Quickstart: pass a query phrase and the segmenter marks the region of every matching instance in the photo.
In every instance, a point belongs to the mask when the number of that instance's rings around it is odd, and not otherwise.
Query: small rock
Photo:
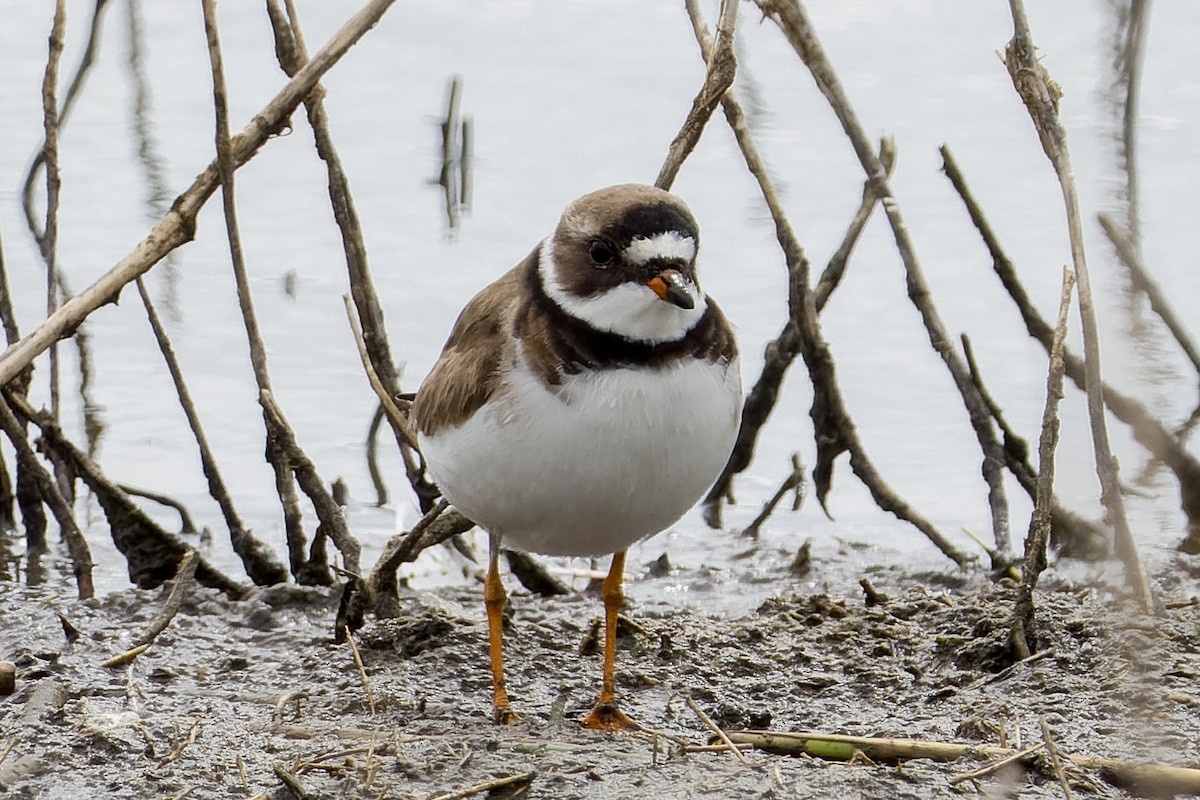
[[[264,631],[275,627],[276,624],[272,607],[264,603],[256,604],[246,613],[244,618],[247,625],[255,630]]]
[[[6,661],[0,661],[0,695],[6,696],[12,694],[15,689],[16,683],[16,667],[12,662]]]

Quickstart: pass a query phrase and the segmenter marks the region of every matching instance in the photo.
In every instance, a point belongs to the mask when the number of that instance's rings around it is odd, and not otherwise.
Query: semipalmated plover
[[[739,422],[742,398],[736,339],[724,315],[696,281],[698,227],[687,205],[668,192],[644,185],[618,185],[585,195],[569,205],[553,233],[514,268],[476,295],[461,313],[440,356],[415,397],[412,416],[430,472],[448,500],[489,534],[489,559],[485,590],[493,679],[494,718],[501,723],[514,721],[504,683],[500,616],[507,597],[497,571],[500,544],[547,555],[586,556],[614,553],[602,590],[606,627],[602,691],[595,708],[583,721],[591,728],[619,729],[635,726],[617,707],[614,694],[615,639],[626,548],[674,524],[699,499],[727,462]]]

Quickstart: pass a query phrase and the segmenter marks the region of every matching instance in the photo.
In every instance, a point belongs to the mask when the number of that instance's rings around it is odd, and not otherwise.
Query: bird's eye
[[[615,254],[611,248],[601,240],[593,240],[588,244],[589,255],[594,265],[598,267],[606,267],[614,260]]]

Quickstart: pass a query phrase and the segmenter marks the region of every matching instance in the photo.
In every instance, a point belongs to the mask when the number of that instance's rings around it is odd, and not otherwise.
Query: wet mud
[[[713,734],[683,694],[723,729],[800,730],[1012,746],[1040,741],[1043,717],[1060,752],[1200,766],[1200,610],[1186,563],[1178,562],[1157,583],[1168,607],[1160,618],[1147,618],[1105,591],[1051,576],[1037,598],[1037,657],[1013,666],[1005,653],[1013,589],[979,574],[875,575],[878,596],[779,594],[747,613],[730,617],[644,600],[629,603],[619,642],[617,679],[624,710],[653,733],[614,735],[583,730],[577,723],[595,700],[601,669],[593,632],[599,601],[583,593],[545,599],[514,593],[507,645],[509,691],[521,721],[505,728],[491,724],[486,634],[479,592],[472,587],[401,594],[401,618],[370,623],[356,636],[362,670],[347,645],[334,645],[331,627],[338,599],[329,591],[277,586],[239,602],[198,587],[152,646],[128,665],[107,669],[102,662],[125,650],[165,601],[166,591],[125,590],[86,603],[7,583],[0,606],[0,657],[16,665],[16,691],[0,700],[0,794],[21,798],[436,797],[616,798],[771,797],[805,798],[1064,797],[1059,781],[1045,761],[1014,766],[974,780],[954,780],[982,761],[833,762],[746,750],[744,763],[727,750],[692,752]],[[1076,792],[1091,797],[1135,797],[1099,771],[1067,770]]]

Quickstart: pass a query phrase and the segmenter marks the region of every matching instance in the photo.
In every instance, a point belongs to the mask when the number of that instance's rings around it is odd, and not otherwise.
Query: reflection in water
[[[141,23],[140,0],[126,0],[129,50],[127,62],[133,99],[132,120],[133,139],[137,144],[137,153],[145,181],[146,194],[144,198],[147,222],[157,223],[168,210],[171,199],[165,177],[165,161],[159,153],[158,143],[152,133],[152,99],[143,64],[144,37]],[[175,251],[170,251],[153,273],[162,276],[162,289],[159,301],[165,309],[167,317],[174,323],[181,321],[182,311],[178,301],[179,269]]]
[[[462,211],[470,210],[471,194],[472,139],[473,127],[471,117],[459,117],[462,86],[461,76],[452,76],[448,89],[446,115],[441,123],[442,141],[441,168],[437,178],[429,182],[440,186],[443,190],[444,212],[448,228],[451,234],[458,230]]]
[[[1135,258],[1142,263],[1138,158],[1138,113],[1146,35],[1149,23],[1150,0],[1113,0],[1112,73],[1108,99],[1117,128],[1113,133],[1117,143],[1117,218],[1124,229],[1124,235]],[[1170,395],[1180,379],[1158,320],[1147,318],[1145,297],[1137,282],[1127,271],[1123,286],[1126,298],[1127,328],[1136,355],[1135,362],[1145,398],[1160,417],[1170,417]],[[1138,484],[1152,484],[1161,466],[1152,459],[1135,479]]]
[[[1119,138],[1119,168],[1123,173],[1124,180],[1121,197],[1125,227],[1136,251],[1140,252],[1140,229],[1137,160],[1137,123],[1143,56],[1150,4],[1149,0],[1114,0],[1112,7],[1116,15],[1113,44],[1113,77],[1110,100],[1120,125]]]

